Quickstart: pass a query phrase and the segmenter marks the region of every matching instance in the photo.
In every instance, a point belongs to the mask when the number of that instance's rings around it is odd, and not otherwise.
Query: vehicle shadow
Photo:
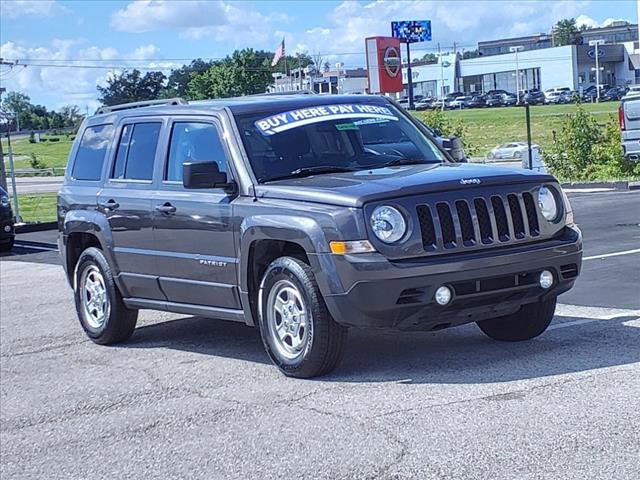
[[[474,324],[435,333],[417,332],[385,332],[351,329],[343,360],[334,373],[317,379],[321,381],[354,383],[365,382],[382,382],[463,384],[503,382],[580,372],[640,362],[640,327],[624,324],[637,317],[622,316],[609,320],[598,321],[549,330],[534,340],[515,343],[498,342],[485,337]],[[263,348],[258,330],[238,323],[212,320],[196,317],[186,318],[140,327],[129,342],[121,346],[128,348],[166,348],[265,364],[271,363]],[[554,324],[585,319],[555,316]]]

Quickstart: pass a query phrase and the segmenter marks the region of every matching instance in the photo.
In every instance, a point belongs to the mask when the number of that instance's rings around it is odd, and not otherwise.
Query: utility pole
[[[408,93],[409,101],[408,106],[409,110],[414,110],[413,89],[413,84],[411,64],[410,51],[410,42],[408,41],[406,42],[407,54],[407,66],[408,88]]]
[[[599,45],[602,45],[606,42],[602,39],[597,40],[593,40],[589,41],[589,46],[595,46],[595,60],[596,68],[595,66],[596,74],[596,91],[597,93],[596,98],[596,102],[599,103],[600,97],[600,78],[599,55],[599,48],[598,50]]]
[[[510,52],[515,53],[516,67],[516,88],[517,104],[521,103],[520,102],[520,76],[519,65],[518,52],[524,50],[524,46],[510,46]]]
[[[440,44],[439,41],[437,45],[438,51],[438,61],[440,65],[441,74],[440,85],[441,110],[444,111],[444,69],[441,51],[440,48]]]

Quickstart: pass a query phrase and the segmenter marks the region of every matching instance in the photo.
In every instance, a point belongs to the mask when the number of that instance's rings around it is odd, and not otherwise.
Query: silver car
[[[488,153],[486,158],[490,160],[511,159],[519,160],[526,156],[527,156],[528,146],[527,142],[512,142],[497,146]],[[539,148],[537,144],[532,144],[532,149],[536,149]]]
[[[640,96],[636,95],[627,96],[623,97],[619,109],[619,120],[622,139],[622,144],[625,158],[635,161],[640,161]]]

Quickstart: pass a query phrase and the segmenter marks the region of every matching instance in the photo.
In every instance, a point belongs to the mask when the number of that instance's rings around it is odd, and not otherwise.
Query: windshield
[[[265,113],[236,115],[237,123],[254,173],[260,183],[283,178],[341,171],[351,171],[414,163],[441,163],[445,157],[432,142],[393,106],[357,103],[359,104],[329,104],[284,111],[274,111]]]

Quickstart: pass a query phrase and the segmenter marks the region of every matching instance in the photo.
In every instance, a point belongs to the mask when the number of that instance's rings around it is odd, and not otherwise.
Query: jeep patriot
[[[260,95],[240,98],[192,102],[176,99],[104,107],[83,122],[70,155],[65,180],[58,197],[59,252],[73,291],[80,324],[88,336],[99,345],[126,341],[134,331],[139,309],[153,309],[241,322],[258,327],[268,356],[285,375],[305,378],[332,372],[341,357],[349,327],[433,331],[474,321],[488,337],[506,342],[532,339],[545,331],[553,317],[557,296],[572,287],[581,269],[582,241],[569,201],[554,177],[519,169],[457,163],[437,145],[428,129],[385,96],[298,95]]]

